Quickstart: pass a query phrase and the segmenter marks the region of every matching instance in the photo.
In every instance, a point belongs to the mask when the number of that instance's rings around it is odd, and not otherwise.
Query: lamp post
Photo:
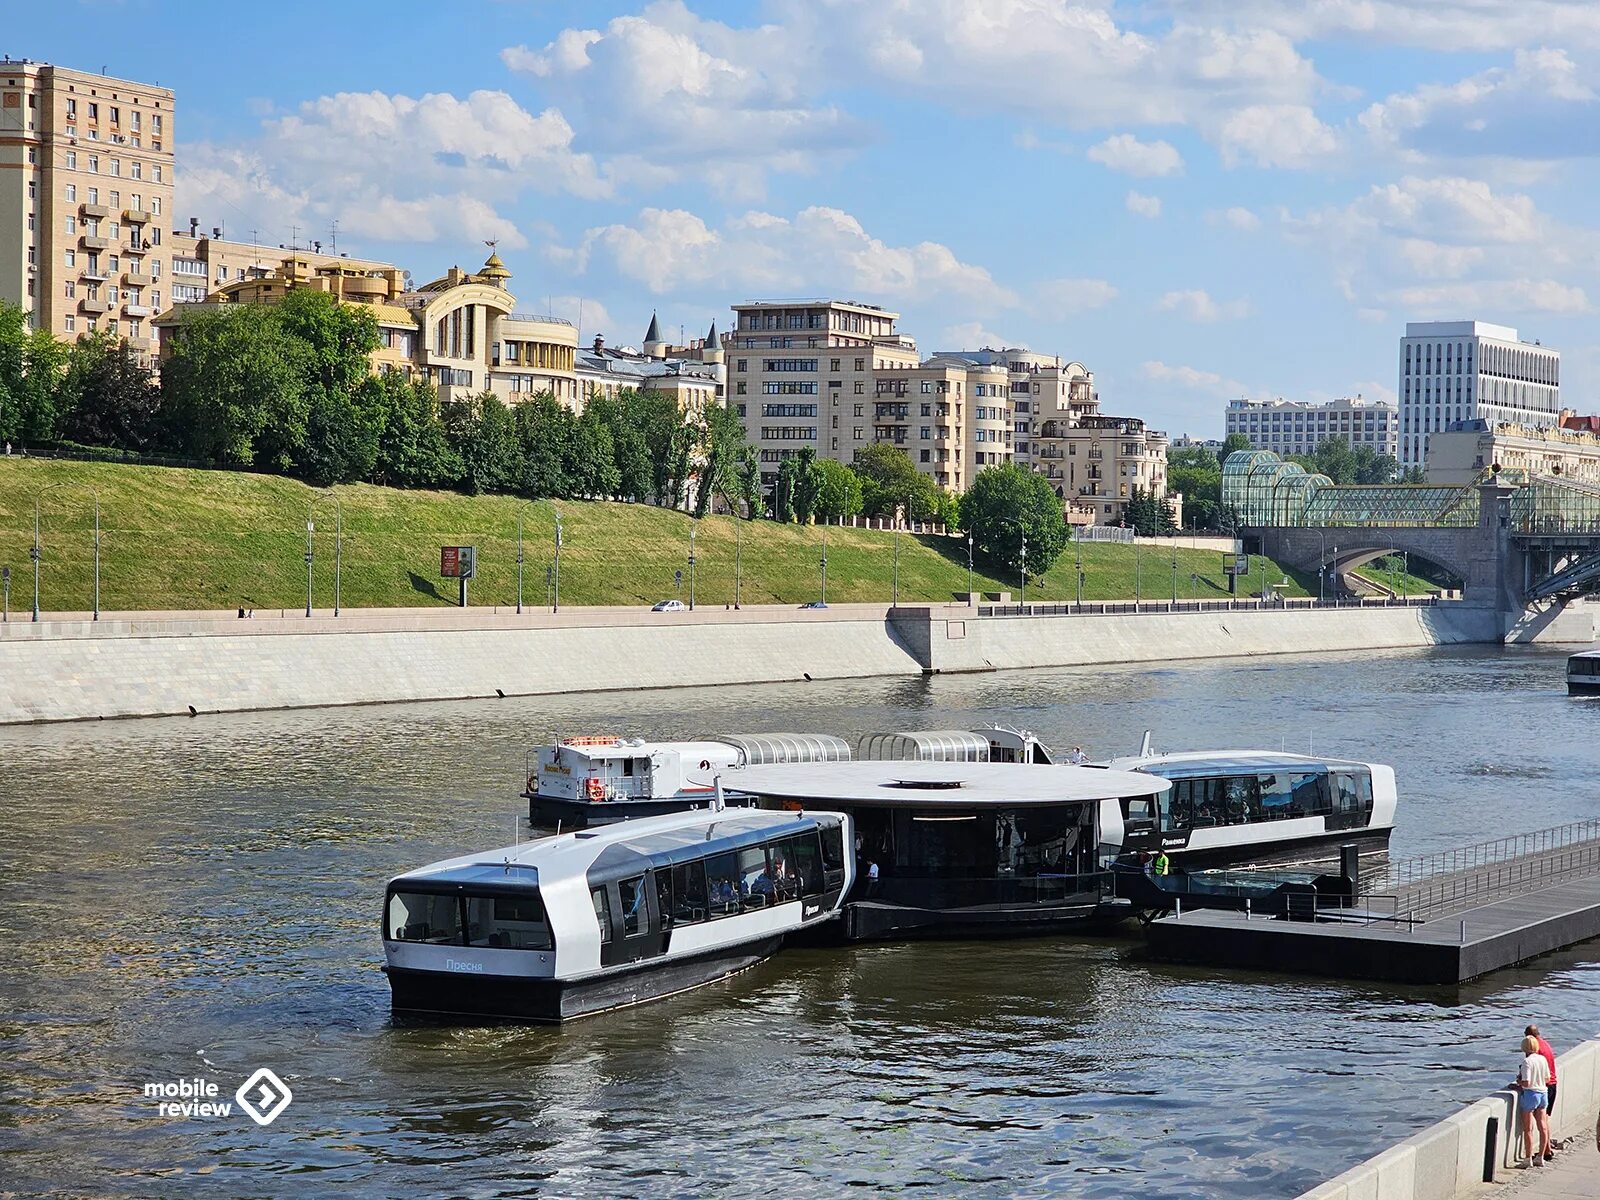
[[[559,581],[560,559],[563,542],[563,532],[561,518],[558,510],[553,508],[555,514],[554,549],[554,566],[552,604],[552,612],[559,612]]]
[[[1324,585],[1327,572],[1327,565],[1325,531],[1319,528],[1318,530],[1320,547],[1319,552],[1319,591],[1318,600],[1320,604],[1325,602],[1325,590]]]
[[[735,610],[740,610],[742,565],[742,520],[736,512],[734,516],[736,537],[736,572],[734,606]]]
[[[311,519],[311,512],[308,507],[308,519],[305,526],[306,530],[306,549],[304,553],[304,558],[307,569],[307,591],[305,615],[309,619],[312,615],[312,576],[314,556],[312,536],[314,531],[314,525]]]
[[[94,597],[93,620],[98,621],[100,617],[100,554],[101,540],[100,517],[100,501],[98,490],[90,488],[94,496],[95,510],[94,553]]]
[[[820,560],[821,578],[821,588],[820,597],[822,604],[826,607],[827,559],[827,528],[824,524],[823,531],[822,551]]]
[[[1020,583],[1019,602],[1025,609],[1026,601],[1026,587],[1027,573],[1026,550],[1026,528],[1018,522],[1020,537],[1019,566],[1020,570]]]
[[[1141,602],[1141,579],[1142,555],[1140,545],[1135,540],[1135,564],[1136,568],[1135,583],[1135,602],[1137,611]]]
[[[1172,601],[1174,605],[1178,602],[1178,561],[1176,551],[1176,543],[1174,543],[1171,562],[1172,574]]]
[[[520,615],[522,611],[524,554],[523,529],[524,519],[523,514],[519,508],[518,517],[517,552],[516,557],[516,613]]]
[[[1083,593],[1084,577],[1081,530],[1073,536],[1076,546],[1076,599],[1077,605],[1080,609],[1083,602]]]
[[[341,613],[342,550],[342,503],[335,495],[336,515],[335,578],[335,596],[334,614],[337,618]]]
[[[895,516],[895,533],[892,584],[892,607],[898,607],[898,572],[900,553],[900,515],[897,509]]]
[[[40,574],[42,554],[41,548],[40,517],[41,498],[44,493],[62,485],[58,484],[50,484],[35,494],[35,524],[33,545],[30,549],[30,556],[33,566],[33,595],[32,622],[40,621]]]
[[[974,575],[974,536],[970,529],[967,538],[967,543],[969,562],[969,575],[968,604],[972,602]]]
[[[696,594],[695,588],[696,578],[696,564],[695,541],[697,533],[697,526],[691,526],[690,535],[690,548],[688,558],[688,563],[690,575],[690,598],[689,607],[690,611],[694,611]]]

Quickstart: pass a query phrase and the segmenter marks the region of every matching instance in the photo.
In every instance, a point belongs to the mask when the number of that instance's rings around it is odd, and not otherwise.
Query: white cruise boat
[[[771,733],[725,736],[694,741],[654,742],[611,735],[570,737],[531,751],[524,795],[529,803],[529,820],[532,826],[567,830],[706,806],[712,795],[716,775],[752,765],[849,760],[851,750],[844,740],[826,735]]]
[[[1567,689],[1569,695],[1592,695],[1600,692],[1600,651],[1591,650],[1571,655],[1567,661]]]
[[[833,920],[855,878],[851,818],[837,813],[721,809],[715,801],[710,808],[638,819],[442,861],[396,877],[387,886],[383,923],[385,960],[395,1011],[554,1022],[648,1001],[717,980],[769,957],[789,934]]]

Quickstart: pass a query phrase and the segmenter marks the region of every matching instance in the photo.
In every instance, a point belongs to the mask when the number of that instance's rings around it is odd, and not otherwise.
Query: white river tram
[[[849,817],[831,812],[773,812],[720,808],[715,801],[709,808],[633,820],[442,861],[393,878],[386,889],[382,937],[395,1011],[554,1022],[656,999],[722,978],[771,956],[787,935],[834,920],[853,881],[853,829]]]

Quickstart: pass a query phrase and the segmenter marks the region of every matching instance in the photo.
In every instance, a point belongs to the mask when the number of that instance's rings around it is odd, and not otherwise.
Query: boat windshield
[[[489,948],[544,950],[553,949],[553,938],[542,901],[535,888],[511,893],[477,894],[394,891],[390,894],[385,934],[392,940],[444,945],[465,945]]]

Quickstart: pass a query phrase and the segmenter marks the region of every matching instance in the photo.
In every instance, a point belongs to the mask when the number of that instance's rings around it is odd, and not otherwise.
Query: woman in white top
[[[1518,1109],[1521,1115],[1524,1146],[1531,1156],[1531,1162],[1525,1159],[1523,1165],[1534,1165],[1552,1158],[1551,1138],[1546,1103],[1550,1067],[1539,1051],[1538,1039],[1528,1035],[1521,1042],[1522,1059],[1514,1086],[1518,1093]],[[1535,1124],[1538,1130],[1539,1138],[1537,1153],[1533,1149]]]

